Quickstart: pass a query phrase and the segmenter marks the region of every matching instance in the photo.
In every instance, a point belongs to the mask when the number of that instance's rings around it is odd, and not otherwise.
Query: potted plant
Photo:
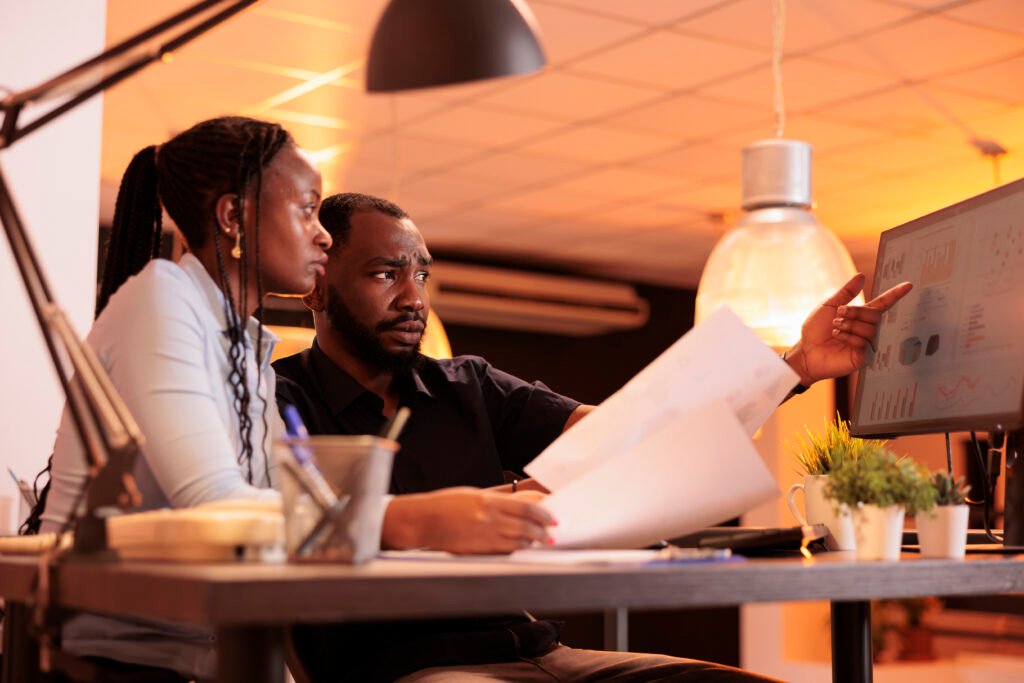
[[[961,559],[965,554],[969,509],[965,499],[970,487],[965,485],[963,477],[955,478],[941,471],[935,473],[932,479],[935,506],[930,510],[918,515],[916,519],[918,539],[922,556]]]
[[[851,510],[856,541],[857,558],[864,560],[895,560],[899,558],[904,516],[928,510],[934,505],[934,490],[926,469],[908,459],[899,457],[887,449],[882,442],[861,446],[856,458],[848,457],[831,473],[824,494],[832,500],[837,511],[842,504]]]
[[[802,525],[813,524],[823,524],[830,530],[824,544],[831,550],[852,550],[856,546],[852,521],[849,510],[844,504],[836,508],[825,495],[825,488],[831,472],[847,459],[855,459],[863,448],[869,448],[885,442],[857,439],[851,436],[848,423],[837,415],[834,422],[826,423],[824,432],[817,434],[805,427],[807,439],[797,436],[794,452],[800,466],[798,471],[804,475],[803,482],[792,485],[787,493],[787,503],[793,515]],[[805,515],[801,514],[794,497],[798,490],[803,490]]]

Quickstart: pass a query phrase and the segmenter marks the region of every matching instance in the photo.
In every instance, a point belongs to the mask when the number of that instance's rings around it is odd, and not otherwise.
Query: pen
[[[312,452],[308,446],[300,443],[291,443],[290,449],[297,466],[296,473],[309,493],[317,499],[317,503],[325,510],[330,508],[337,502],[337,498],[330,486],[324,478],[316,464]],[[293,405],[284,404],[281,411],[288,435],[294,439],[309,440],[309,434],[297,410]]]
[[[7,470],[17,486],[24,500],[30,507],[34,507],[36,503],[34,494],[26,482],[18,478],[17,476],[9,466]]]

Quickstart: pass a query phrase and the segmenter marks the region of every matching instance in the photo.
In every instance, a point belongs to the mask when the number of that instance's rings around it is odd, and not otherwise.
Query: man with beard
[[[536,383],[529,383],[498,370],[477,356],[434,361],[418,353],[430,303],[426,288],[432,259],[416,226],[400,208],[384,200],[357,194],[342,194],[324,200],[319,218],[333,239],[325,274],[304,301],[314,314],[317,337],[311,349],[276,362],[279,404],[295,404],[313,434],[376,434],[401,405],[413,410],[394,464],[390,500],[384,514],[382,546],[393,548],[434,548],[459,553],[500,553],[548,541],[547,527],[556,523],[538,503],[539,492],[502,490],[503,470],[519,472],[552,441],[592,409]],[[579,650],[558,644],[558,625],[522,615],[496,618],[295,627],[295,648],[312,680],[412,681],[766,681],[761,677],[728,667],[657,655]],[[785,357],[804,382],[847,374],[861,365],[882,313],[910,289],[908,284],[892,289],[865,307],[846,306],[864,282],[857,278],[815,311],[804,325],[802,340]]]

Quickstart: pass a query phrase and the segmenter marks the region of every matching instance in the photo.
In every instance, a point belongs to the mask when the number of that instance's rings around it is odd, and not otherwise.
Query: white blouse
[[[251,485],[247,479],[247,468],[239,463],[241,448],[234,398],[228,379],[231,370],[222,293],[197,258],[186,254],[179,263],[156,259],[120,287],[93,326],[87,338],[146,438],[133,469],[142,498],[142,509],[190,507],[200,503],[231,498],[276,498],[274,469],[269,464],[273,436],[284,433],[274,397],[275,376],[268,362],[277,337],[263,330],[263,358],[258,364],[252,341],[259,328],[255,319],[249,319],[245,336],[253,448]],[[66,647],[73,652],[166,667],[189,673],[210,674],[213,661],[210,635],[200,630],[84,615],[69,622],[64,634]],[[68,517],[87,474],[86,457],[66,407],[53,450],[52,482],[41,531],[55,531]]]

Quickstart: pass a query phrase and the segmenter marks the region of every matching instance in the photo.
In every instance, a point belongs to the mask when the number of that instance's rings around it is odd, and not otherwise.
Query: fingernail
[[[832,332],[832,336],[837,336],[840,332],[841,331],[837,329],[833,329]]]
[[[559,523],[556,519],[552,518],[551,517],[550,526],[557,526],[560,524]]]
[[[847,308],[845,305],[838,308],[837,308],[836,312],[838,316],[843,317],[847,312]]]
[[[549,536],[545,539],[544,543],[549,546],[553,546],[555,543],[555,539]]]
[[[834,326],[838,326],[842,324],[844,320],[844,318],[835,318],[833,321]]]

